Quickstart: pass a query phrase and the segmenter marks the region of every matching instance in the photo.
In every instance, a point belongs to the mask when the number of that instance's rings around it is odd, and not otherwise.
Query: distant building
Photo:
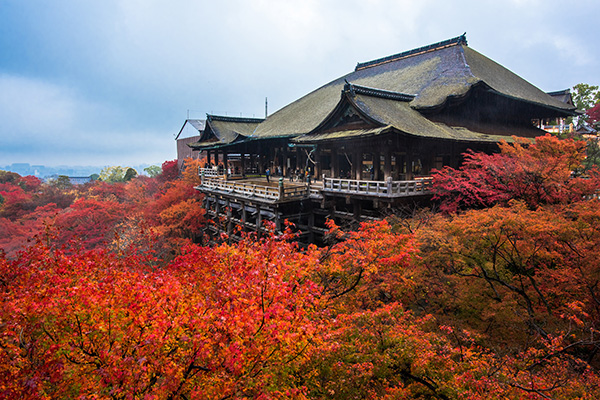
[[[92,177],[90,176],[70,176],[55,174],[43,178],[45,182],[56,180],[60,177],[64,177],[68,178],[70,183],[74,185],[78,185],[87,183],[92,181]]]
[[[205,128],[205,120],[199,119],[187,119],[180,130],[175,139],[177,144],[177,160],[179,169],[181,169],[183,164],[184,159],[198,157],[199,153],[193,151],[187,144],[198,142],[201,134]]]
[[[558,118],[538,120],[536,125],[541,129],[547,132],[556,134],[563,133],[574,133],[574,125],[571,123],[567,123],[568,118],[564,117],[558,117]],[[564,90],[551,92],[547,92],[548,95],[561,102],[569,106],[575,108],[570,90],[569,88]]]

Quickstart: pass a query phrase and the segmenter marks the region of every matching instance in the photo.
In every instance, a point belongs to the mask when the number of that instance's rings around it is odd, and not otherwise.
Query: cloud
[[[356,63],[382,57],[467,33],[470,46],[548,91],[581,82],[597,83],[598,2],[583,0],[575,5],[554,0],[512,0],[501,2],[490,0],[443,2],[432,0],[321,0],[286,1],[276,0],[170,0],[106,0],[102,2],[79,2],[56,0],[51,9],[34,0],[27,2],[8,2],[0,16],[0,136],[0,164],[17,152],[5,150],[10,143],[23,153],[41,142],[64,159],[102,156],[126,163],[129,157],[165,153],[163,160],[171,158],[176,148],[173,140],[189,110],[192,117],[201,118],[207,113],[253,116],[263,116],[265,96],[271,113],[322,85],[353,70]],[[577,25],[564,20],[573,7],[579,7]],[[41,144],[35,156],[49,157]]]
[[[174,142],[171,137],[158,130],[144,129],[140,126],[133,130],[124,126],[122,113],[105,105],[86,100],[71,88],[31,78],[0,74],[0,164],[4,165],[14,162],[22,162],[58,164],[78,163],[103,165],[109,163],[118,163],[128,158],[141,162],[148,159],[158,163],[173,157],[174,151],[168,151],[169,146],[174,148]]]
[[[77,110],[77,103],[74,98],[71,90],[39,80],[3,74],[0,77],[0,118],[3,141],[19,139],[38,140],[44,138],[47,132],[66,130],[72,128],[76,119]]]

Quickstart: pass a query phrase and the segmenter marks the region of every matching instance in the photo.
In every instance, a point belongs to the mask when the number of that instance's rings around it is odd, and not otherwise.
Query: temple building
[[[282,219],[291,219],[299,206],[302,210],[296,224],[305,227],[311,239],[318,230],[319,219],[348,217],[357,220],[377,216],[379,210],[392,208],[410,199],[426,196],[431,170],[445,166],[459,167],[465,150],[494,152],[500,140],[511,140],[512,136],[532,138],[545,134],[538,122],[565,118],[576,114],[574,103],[544,92],[497,63],[470,48],[463,36],[382,58],[357,64],[353,71],[315,90],[264,119],[235,118],[209,115],[198,141],[187,145],[206,158],[209,167],[201,171],[203,182],[197,189],[206,194],[208,210],[228,221],[228,226],[234,223],[259,231],[264,218],[273,220],[279,229]],[[283,178],[274,187],[273,178],[268,182],[259,179],[276,176]],[[248,223],[249,212],[257,218]]]

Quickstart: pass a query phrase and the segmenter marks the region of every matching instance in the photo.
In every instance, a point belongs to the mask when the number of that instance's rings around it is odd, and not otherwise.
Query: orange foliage
[[[533,144],[522,139],[514,138],[515,143],[500,142],[501,153],[492,155],[470,152],[465,154],[465,161],[459,170],[448,167],[434,173],[434,198],[442,200],[442,210],[454,212],[460,209],[488,207],[497,204],[505,204],[512,199],[523,200],[531,209],[543,204],[563,204],[579,201],[595,194],[600,187],[600,174],[596,168],[586,172],[585,176],[577,176],[583,169],[583,162],[586,156],[586,143],[569,139],[562,140],[550,135],[536,138]]]
[[[0,208],[0,254],[0,398],[289,399],[563,399],[600,397],[597,351],[600,316],[600,208],[597,200],[547,201],[538,196],[535,204],[527,188],[522,201],[505,200],[490,208],[449,215],[419,214],[421,223],[392,224],[386,221],[363,223],[356,232],[345,232],[330,221],[330,246],[299,248],[289,232],[281,236],[247,237],[235,245],[198,246],[205,215],[197,190],[197,161],[188,161],[181,175],[172,161],[162,166],[168,174],[159,179],[139,177],[122,184],[93,183],[79,187],[60,188],[48,186],[7,174],[0,186],[6,198]],[[573,142],[549,157],[560,164],[545,170],[543,187],[549,190],[580,162]],[[542,139],[531,149],[513,145],[503,149],[503,157],[530,160],[539,171],[538,161],[554,151],[554,141]],[[64,202],[39,204],[54,197]]]

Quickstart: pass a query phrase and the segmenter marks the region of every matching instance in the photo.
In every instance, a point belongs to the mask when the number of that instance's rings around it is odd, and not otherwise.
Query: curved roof
[[[561,115],[572,115],[575,108],[568,104],[558,101],[504,67],[468,47],[464,35],[453,39],[392,56],[359,64],[354,71],[321,87],[279,110],[257,126],[252,136],[262,138],[277,136],[297,136],[314,130],[330,113],[337,105],[346,80],[352,84],[378,89],[415,95],[410,104],[410,108],[418,110],[434,109],[445,104],[449,98],[465,96],[474,85],[483,82],[495,93],[520,101],[531,103],[550,109]],[[387,125],[390,121],[381,121]],[[391,118],[398,119],[391,114]]]
[[[242,140],[250,136],[258,125],[264,119],[256,118],[232,117],[211,115],[207,115],[206,125],[202,134],[198,142],[188,144],[188,146],[194,149],[201,149],[209,146],[224,145],[232,143],[236,141]]]
[[[505,132],[497,130],[491,134],[461,127],[450,126],[446,124],[432,121],[410,106],[410,96],[400,93],[384,92],[354,85],[346,85],[341,99],[332,112],[324,121],[331,121],[344,112],[346,108],[350,107],[357,111],[365,121],[370,121],[369,126],[356,129],[349,128],[344,130],[337,129],[330,124],[326,123],[320,125],[311,132],[292,139],[298,143],[309,143],[379,135],[392,132],[408,134],[412,136],[461,141],[496,142],[509,139],[505,135],[521,133],[525,136],[539,136],[541,132],[533,127],[516,133],[513,128],[507,128]]]

